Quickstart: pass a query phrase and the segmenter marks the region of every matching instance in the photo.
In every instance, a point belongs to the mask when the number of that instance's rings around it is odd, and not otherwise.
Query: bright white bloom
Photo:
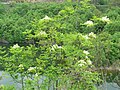
[[[86,73],[92,74],[92,72],[90,71],[83,71]]]
[[[83,53],[87,55],[89,54],[89,52],[84,50]]]
[[[63,47],[59,46],[57,47],[60,49]]]
[[[93,26],[93,21],[89,21],[91,20],[87,21],[83,24],[89,26]]]
[[[87,64],[86,63],[85,60],[79,60],[78,63],[79,66],[83,66]]]
[[[30,72],[35,72],[36,71],[36,67],[31,67],[27,70]]]
[[[19,70],[24,70],[24,66],[21,64],[17,67],[19,67]]]
[[[85,60],[79,60],[78,63],[86,64]]]
[[[84,39],[89,39],[88,35],[86,35],[82,37],[86,38]]]
[[[89,59],[88,56],[85,56],[86,59]]]
[[[36,79],[38,76],[37,72],[35,75]]]
[[[91,60],[87,60],[87,64],[90,65],[92,64],[92,61]]]
[[[21,47],[17,44],[16,44],[11,48],[15,48],[14,49]]]
[[[108,19],[107,16],[104,17],[103,17],[100,19],[104,22],[105,22],[109,23],[110,21],[109,17]]]
[[[41,36],[42,35],[46,35],[46,32],[44,31],[40,31]]]
[[[46,15],[45,16],[42,20],[51,20],[51,18]]]
[[[23,68],[23,64],[21,64],[17,67],[22,68]]]
[[[52,46],[52,50],[56,50],[54,49],[58,48],[58,45],[56,44]]]
[[[85,65],[83,64],[77,64],[81,67]]]
[[[53,45],[51,50],[55,51],[53,50],[57,49],[61,49],[62,47],[57,45],[56,43],[55,45]]]
[[[95,35],[92,31],[90,34],[89,32],[89,36],[95,38],[96,38],[96,33]]]
[[[46,37],[47,35],[45,31],[40,31],[39,35],[43,37]]]

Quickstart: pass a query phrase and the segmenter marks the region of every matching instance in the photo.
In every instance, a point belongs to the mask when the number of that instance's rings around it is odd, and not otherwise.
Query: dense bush
[[[116,6],[120,6],[120,1],[118,0],[110,0],[109,4]]]
[[[0,32],[1,38],[2,38],[6,40],[10,43],[19,42],[23,42],[25,38],[25,37],[22,32],[26,30],[26,29],[30,29],[32,28],[31,26],[31,22],[35,20],[33,19],[40,19],[44,17],[46,15],[53,16],[57,14],[58,14],[59,11],[63,8],[64,4],[56,4],[54,3],[50,4],[46,3],[44,4],[17,4],[13,5],[15,4],[9,6],[9,9],[8,7],[4,8],[1,8],[2,12],[0,15],[1,16],[0,19]],[[1,5],[1,7],[6,7],[3,5]],[[6,12],[3,12],[4,11]]]
[[[95,70],[96,67],[107,66],[111,66],[115,61],[120,59],[119,53],[120,51],[119,47],[120,43],[119,22],[119,8],[107,9],[107,12],[104,13],[100,11],[94,6],[88,3],[89,0],[85,0],[86,2],[81,1],[80,3],[49,3],[51,4],[46,3],[40,4],[41,3],[29,4],[31,3],[12,4],[8,7],[2,9],[4,12],[0,14],[0,36],[1,40],[5,40],[12,44],[5,51],[5,48],[0,48],[0,64],[13,78],[19,80],[20,78],[20,83],[22,84],[22,88],[26,90],[33,90],[31,89],[39,90],[41,89],[46,90],[46,88],[51,88],[52,85],[55,89],[80,90],[96,90],[95,85],[100,81],[99,75]],[[42,78],[44,79],[42,83],[38,81]],[[27,43],[27,45],[22,45],[23,42]]]
[[[120,31],[120,23],[119,25],[120,21],[113,21],[115,22],[110,23],[112,24],[106,25],[104,30],[107,31],[112,34],[116,33]]]

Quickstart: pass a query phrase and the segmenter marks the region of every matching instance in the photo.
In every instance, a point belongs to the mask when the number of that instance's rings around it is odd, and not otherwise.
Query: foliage
[[[1,39],[7,40],[11,43],[10,47],[6,50],[4,48],[0,48],[0,63],[5,70],[15,79],[22,84],[22,89],[27,90],[31,90],[33,89],[38,90],[42,89],[43,90],[50,89],[53,85],[53,88],[57,89],[78,90],[96,90],[95,86],[100,80],[99,75],[94,69],[97,67],[105,66],[109,66],[113,64],[117,60],[120,58],[119,54],[120,50],[119,48],[120,42],[119,37],[120,39],[119,26],[119,8],[111,10],[108,9],[108,13],[102,14],[96,7],[89,3],[89,0],[84,0],[79,3],[64,3],[58,4],[54,3],[48,4],[49,3],[38,4],[40,3],[30,4],[26,3],[22,4],[12,4],[9,6],[10,8],[5,9],[1,15],[0,22],[0,35]],[[20,45],[21,41],[27,43],[27,45]],[[99,12],[102,15],[98,15]]]
[[[1,16],[0,19],[0,38],[4,38],[3,39],[8,41],[10,43],[20,42],[21,43],[26,42],[24,41],[25,37],[22,32],[28,29],[29,29],[33,28],[31,26],[31,21],[34,21],[34,19],[39,19],[44,17],[44,15],[48,14],[49,16],[53,16],[57,14],[63,7],[64,9],[63,5],[65,4],[57,4],[53,3],[49,4],[47,3],[39,4],[35,3],[37,4],[30,4],[26,3],[24,4],[20,3],[22,4],[15,4],[7,6],[3,5],[1,5],[1,6],[6,8],[1,8],[2,12],[0,15]]]
[[[120,6],[120,1],[118,0],[110,0],[109,4],[117,6]]]
[[[11,90],[15,90],[15,87],[13,86],[5,85],[7,86],[3,85],[0,85],[0,90],[9,90],[7,89]]]

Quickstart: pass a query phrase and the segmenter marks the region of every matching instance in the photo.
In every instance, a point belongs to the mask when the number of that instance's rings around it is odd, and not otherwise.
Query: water
[[[0,81],[0,85],[12,85],[16,86],[16,89],[19,90],[20,90],[21,86],[21,84],[20,83],[16,83],[9,74],[5,73],[4,71],[0,71],[0,78],[2,75],[2,79]],[[99,86],[98,85],[98,90],[120,90],[120,87],[115,83],[107,83],[107,82],[103,84]],[[52,88],[50,89],[52,90]]]
[[[13,81],[13,78],[8,74],[3,71],[0,71],[0,77],[2,77],[0,81],[0,85],[11,86],[9,85],[15,86],[17,90],[20,90],[21,86],[21,84],[20,83],[16,83],[14,79]]]
[[[120,90],[120,87],[115,83],[104,83],[104,84],[99,86],[98,89],[99,90]]]

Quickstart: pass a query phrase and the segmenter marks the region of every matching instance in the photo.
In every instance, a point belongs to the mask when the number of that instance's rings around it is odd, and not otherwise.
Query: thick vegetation
[[[101,81],[99,77],[99,73],[94,70],[99,67],[108,67],[112,65],[116,62],[119,62],[120,56],[120,23],[120,8],[116,6],[117,7],[108,7],[103,10],[99,8],[97,8],[93,5],[88,2],[90,0],[84,0],[79,3],[36,3],[33,4],[29,3],[25,3],[5,5],[0,4],[0,42],[9,44],[9,47],[1,46],[0,50],[0,64],[2,68],[8,72],[15,79],[21,79],[20,81],[23,90],[46,90],[52,88],[56,90],[66,89],[69,90],[96,90],[95,85]],[[6,87],[2,86],[1,88],[5,88]],[[42,79],[42,82],[38,81]]]

